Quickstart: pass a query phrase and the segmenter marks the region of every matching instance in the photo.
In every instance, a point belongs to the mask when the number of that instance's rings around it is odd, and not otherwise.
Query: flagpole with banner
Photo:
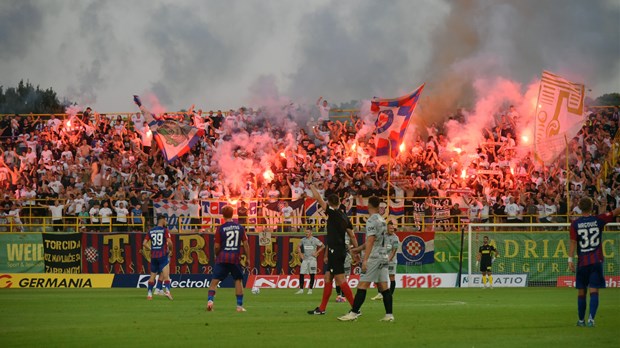
[[[387,214],[389,217],[390,209],[390,193],[391,173],[391,164],[392,160],[391,156],[390,156],[388,160],[388,171],[387,190],[387,200],[386,204]],[[393,143],[389,142],[389,153],[391,154],[391,150],[392,144]]]
[[[389,215],[390,209],[391,162],[398,154],[399,149],[410,123],[411,117],[416,107],[425,84],[422,84],[415,90],[407,95],[392,99],[374,98],[371,102],[370,112],[376,115],[375,127],[376,137],[376,159],[381,162],[387,161],[388,168],[387,199],[386,208]]]

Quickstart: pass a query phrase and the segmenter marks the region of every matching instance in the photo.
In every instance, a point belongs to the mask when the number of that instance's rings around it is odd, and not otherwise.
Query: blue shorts
[[[161,273],[165,267],[169,264],[169,259],[168,255],[163,257],[157,258],[152,258],[151,261],[151,272],[154,273]]]
[[[216,263],[216,264],[213,270],[213,274],[212,278],[214,279],[223,280],[230,274],[234,280],[243,280],[243,272],[242,268],[240,264],[224,263]]]
[[[579,267],[576,274],[576,288],[579,289],[596,288],[598,289],[606,287],[605,280],[603,272],[603,262],[592,264],[587,266]]]

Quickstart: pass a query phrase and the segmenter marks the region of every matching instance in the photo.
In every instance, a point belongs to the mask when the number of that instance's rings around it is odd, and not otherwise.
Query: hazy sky
[[[466,91],[475,79],[499,76],[525,83],[535,80],[546,69],[584,83],[593,90],[590,96],[620,91],[620,0],[516,0],[512,1],[480,0],[443,1],[439,0],[330,0],[162,1],[2,0],[0,4],[0,85],[15,86],[21,78],[45,88],[52,86],[61,95],[102,112],[134,111],[131,94],[154,93],[168,110],[185,108],[194,103],[203,108],[227,109],[243,105],[256,106],[264,96],[287,97],[300,102],[314,102],[320,95],[335,103],[376,96],[395,97],[427,82],[426,95],[449,99],[467,98]]]

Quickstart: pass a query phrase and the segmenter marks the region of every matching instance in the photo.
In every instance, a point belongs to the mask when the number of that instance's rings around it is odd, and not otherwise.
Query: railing
[[[153,218],[155,211],[151,202],[143,212],[140,224],[129,223],[125,224],[117,223],[113,214],[106,223],[101,223],[101,217],[81,216],[64,216],[62,222],[53,223],[50,216],[43,216],[40,212],[48,209],[48,199],[27,199],[22,207],[19,219],[8,216],[4,218],[0,217],[0,231],[44,231],[64,228],[78,231],[82,229],[112,232],[125,229],[144,231],[149,229],[154,223]],[[442,215],[426,216],[418,210],[413,210],[416,204],[419,210],[419,204],[413,203],[423,201],[425,197],[391,197],[401,202],[404,211],[403,215],[390,215],[387,219],[393,221],[398,229],[412,229],[420,231],[458,231],[467,226],[469,219],[469,213],[467,208],[460,209],[460,215],[448,214],[445,207]],[[291,217],[291,222],[285,222],[280,212],[265,214],[267,204],[274,203],[267,198],[252,198],[245,201],[255,202],[257,213],[248,217],[248,221],[257,221],[248,226],[251,231],[298,232],[309,228],[316,232],[324,229],[325,216],[321,215],[306,216],[296,211]],[[179,219],[175,226],[178,231],[212,231],[216,226],[212,219],[221,219],[221,215],[202,214],[203,216],[186,217]],[[357,213],[355,208],[351,208],[351,220],[355,228],[359,230],[363,229],[366,215]],[[496,215],[490,210],[488,220],[492,223],[506,222],[507,215]],[[575,216],[554,214],[550,218],[555,222],[566,222]],[[538,222],[538,215],[521,215],[524,222]],[[237,206],[238,200],[228,200],[230,205]],[[447,197],[433,197],[439,200],[449,199]],[[223,201],[209,199],[204,201],[219,202]],[[291,201],[290,197],[277,201]],[[127,221],[131,222],[133,217],[127,216]],[[390,212],[391,205],[385,209]],[[92,218],[95,218],[97,222],[93,222]]]
[[[84,217],[78,216],[63,216],[61,220],[54,219],[50,216],[38,216],[21,217],[17,218],[12,216],[7,216],[0,218],[0,232],[52,232],[56,231],[61,232],[98,231],[105,232],[144,231],[145,231],[145,223],[144,218],[140,218],[141,222],[137,223],[129,216],[127,216],[127,222],[118,222],[114,216],[109,217],[93,216]],[[97,219],[97,222],[91,221],[91,217]],[[110,220],[102,223],[102,219],[108,219]]]
[[[428,219],[423,218],[419,221],[414,221],[414,216],[410,215],[406,215],[401,217],[403,221],[396,224],[397,229],[403,231],[436,232],[458,232],[467,227],[471,221],[468,217],[460,215],[451,216],[441,220],[435,220],[435,216]],[[275,223],[260,223],[244,224],[249,231],[254,232],[289,233],[294,232],[303,232],[307,229],[311,229],[315,233],[324,231],[325,224],[317,220],[316,216],[296,216],[304,221],[313,221],[304,223],[294,223],[282,221]],[[178,231],[185,232],[214,232],[218,225],[215,223],[188,223],[183,221],[183,219],[179,219],[177,226]],[[358,216],[351,216],[355,231],[362,231],[366,220]],[[488,223],[506,223],[508,215],[493,215],[488,218]],[[566,222],[573,216],[556,214],[551,216],[551,223]],[[538,215],[524,215],[519,218],[525,223],[536,223],[540,221]],[[517,230],[525,230],[534,231],[533,226],[529,226]],[[556,230],[556,227],[549,227],[538,231]],[[204,217],[187,217],[187,219],[201,219]],[[481,222],[477,218],[475,222]]]

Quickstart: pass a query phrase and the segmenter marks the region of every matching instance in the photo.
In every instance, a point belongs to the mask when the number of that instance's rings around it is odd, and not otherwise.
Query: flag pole
[[[388,142],[389,147],[388,164],[388,170],[387,191],[387,203],[386,201],[387,207],[387,216],[389,216],[390,210],[390,192],[391,172],[392,151],[392,141],[390,138]]]
[[[570,198],[569,181],[568,179],[570,175],[569,172],[569,149],[566,134],[564,134],[565,145],[566,149],[566,172],[565,183],[566,195],[567,213],[570,217]]]

